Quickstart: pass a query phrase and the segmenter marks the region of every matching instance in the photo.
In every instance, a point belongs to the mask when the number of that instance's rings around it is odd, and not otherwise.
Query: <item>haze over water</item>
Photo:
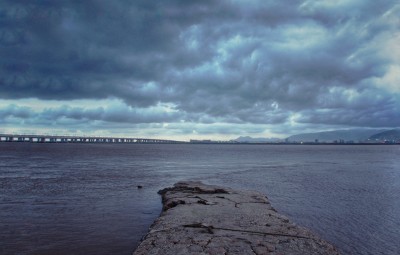
[[[214,145],[84,144],[44,144],[0,143],[0,254],[131,254],[161,209],[161,201],[156,192],[181,180],[198,180],[206,183],[259,191],[266,194],[274,207],[300,225],[308,227],[339,248],[343,254],[400,254],[400,165],[398,161],[400,146],[360,146],[354,145],[338,146],[244,145]],[[144,189],[137,189],[137,185],[143,185]]]

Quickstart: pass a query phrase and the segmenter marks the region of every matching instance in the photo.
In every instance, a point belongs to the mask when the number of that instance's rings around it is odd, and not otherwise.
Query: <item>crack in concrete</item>
[[[219,196],[215,196],[218,198],[227,200],[235,204],[235,207],[238,208],[238,205],[241,204],[233,200],[226,197]]]
[[[255,255],[259,255],[254,249],[252,245],[250,245],[251,250]]]
[[[235,208],[237,208],[240,206],[238,205],[245,204],[270,204],[269,202],[263,201],[259,201],[243,202],[237,202],[233,200],[226,197],[220,196],[215,196],[218,198],[227,200],[235,204]]]
[[[314,240],[314,238],[304,236],[285,234],[276,233],[268,232],[256,231],[237,229],[225,228],[219,227],[215,227],[211,225],[207,225],[200,223],[196,223],[192,224],[188,224],[182,226],[184,227],[193,228],[203,228],[208,230],[210,234],[211,232],[212,234],[212,229],[219,230],[247,233],[263,235],[276,236],[289,237],[296,238],[309,239]]]
[[[215,237],[211,237],[208,241],[206,245],[203,247],[205,248],[210,244]]]

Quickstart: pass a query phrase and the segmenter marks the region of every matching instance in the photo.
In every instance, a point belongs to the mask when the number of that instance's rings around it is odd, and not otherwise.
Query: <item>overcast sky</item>
[[[182,139],[198,138],[229,139],[244,135],[256,137],[282,137],[303,132],[355,128],[400,128],[400,4],[398,0],[371,1],[367,0],[212,0],[169,0],[162,1],[140,0],[56,0],[2,0],[0,4],[0,132],[87,134]]]

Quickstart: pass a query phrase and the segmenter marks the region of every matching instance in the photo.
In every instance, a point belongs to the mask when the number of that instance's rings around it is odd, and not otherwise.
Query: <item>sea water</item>
[[[344,254],[400,254],[400,146],[322,145],[253,145],[159,144],[60,144],[0,143],[0,254],[131,254],[161,210],[161,202],[157,191],[181,180],[197,180],[205,183],[263,192],[279,212],[288,216],[296,223],[307,227],[336,246]]]

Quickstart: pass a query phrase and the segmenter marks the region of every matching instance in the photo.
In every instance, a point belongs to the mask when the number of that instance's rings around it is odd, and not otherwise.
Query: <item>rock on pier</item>
[[[335,247],[320,238],[305,228],[297,226],[284,216],[277,213],[264,195],[256,192],[242,191],[207,185],[197,182],[179,182],[171,188],[167,188],[158,192],[162,195],[163,211],[160,216],[153,224],[142,242],[135,251],[133,255],[165,254],[163,255],[192,254],[236,254],[240,255],[251,254],[297,254],[301,255],[314,254],[339,254]]]

